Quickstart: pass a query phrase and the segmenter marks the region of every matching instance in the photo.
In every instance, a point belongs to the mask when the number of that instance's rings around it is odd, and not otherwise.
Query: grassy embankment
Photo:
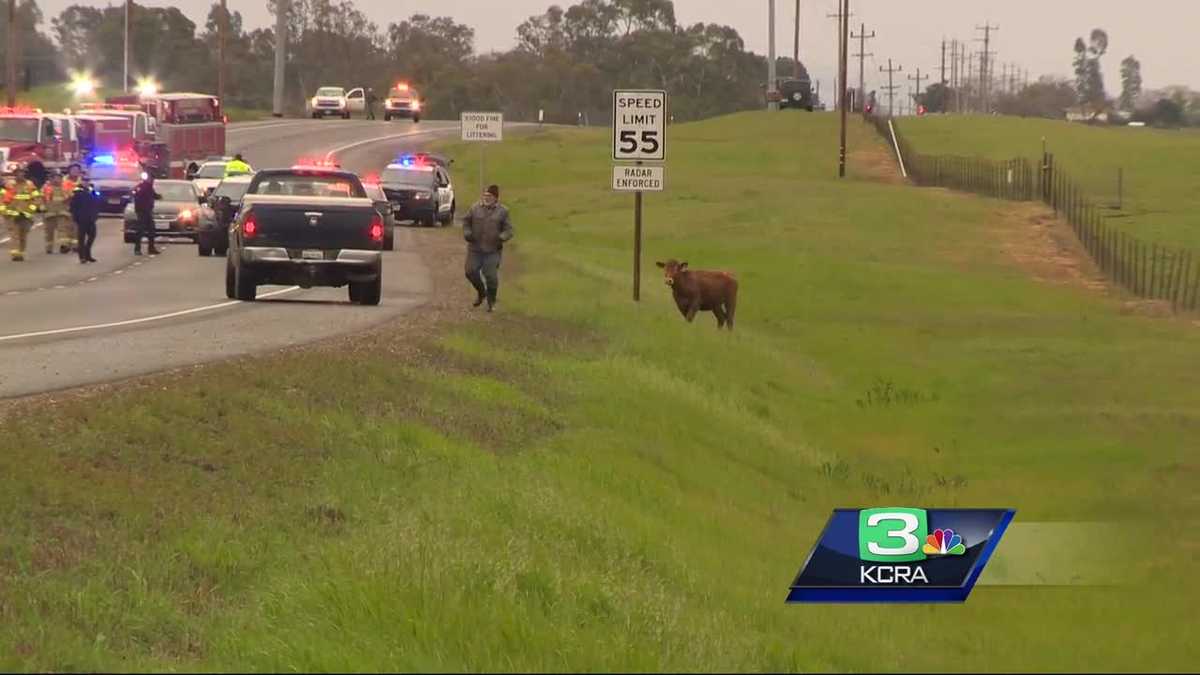
[[[1124,171],[1123,209],[1105,211],[1112,223],[1150,242],[1200,249],[1200,152],[1200,134],[1193,131],[1121,127],[1099,127],[1061,121],[1009,117],[943,116],[903,119],[898,126],[919,153],[973,155],[1005,160],[1016,157],[1041,158],[1043,137],[1049,150],[1083,190],[1103,206],[1118,205],[1118,168]]]
[[[632,198],[608,192],[607,134],[598,130],[549,130],[489,148],[488,167],[515,212],[519,240],[510,248],[500,314],[446,326],[431,338],[367,337],[350,352],[279,356],[233,364],[7,420],[0,428],[0,669],[113,670],[175,667],[230,670],[514,669],[863,670],[1179,669],[1197,663],[1194,618],[1200,376],[1193,328],[1179,322],[1120,315],[1116,301],[1086,288],[1038,282],[999,251],[995,223],[1010,205],[868,180],[856,153],[849,181],[835,180],[834,116],[748,114],[672,128],[667,193],[646,198],[647,277],[640,306],[628,298]],[[979,587],[964,606],[784,606],[788,585],[834,506],[1016,506],[1019,522],[1137,518],[1146,530],[1128,580],[1155,579],[1145,589]],[[737,271],[742,281],[737,333],[718,333],[709,315],[685,325],[651,263],[669,256]],[[474,176],[474,150],[450,146],[460,178]],[[878,148],[873,132],[854,126],[853,147]]]

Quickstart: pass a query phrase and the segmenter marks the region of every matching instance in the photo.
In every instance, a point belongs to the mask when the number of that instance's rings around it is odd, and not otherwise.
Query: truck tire
[[[389,251],[394,251],[394,230],[389,230],[385,238],[383,249]]]
[[[251,275],[243,268],[239,266],[234,266],[234,289],[236,299],[243,301],[250,302],[255,301],[257,288]]]
[[[420,115],[418,114],[414,114],[412,118],[413,122],[415,123],[419,123],[421,119]]]
[[[313,112],[310,116],[314,119],[320,119],[321,115],[317,112]]]
[[[206,242],[201,238],[199,238],[197,244],[198,255],[201,257],[209,257],[213,254],[213,249],[211,245],[206,245]]]
[[[349,296],[352,303],[368,306],[376,306],[380,304],[382,291],[382,275],[381,271],[374,281],[359,283],[351,282],[349,285]]]
[[[225,288],[227,299],[236,299],[236,275],[232,261],[227,259],[225,282]]]
[[[342,114],[343,119],[347,120],[351,119],[351,113],[348,111]]]
[[[385,113],[384,115],[384,119],[386,122],[390,122],[392,118],[391,114]]]
[[[443,216],[439,216],[440,223],[444,226],[448,226],[453,224],[455,215],[456,204],[452,203],[449,211]]]

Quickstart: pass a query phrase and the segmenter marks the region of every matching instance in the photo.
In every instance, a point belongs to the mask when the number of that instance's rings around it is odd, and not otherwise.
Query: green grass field
[[[853,126],[851,178],[836,180],[835,116],[750,114],[672,127],[666,193],[646,197],[646,276],[640,305],[630,301],[632,197],[608,192],[607,133],[599,130],[546,130],[489,147],[487,165],[514,212],[519,239],[509,248],[499,314],[444,326],[434,337],[365,336],[349,352],[275,356],[221,367],[8,419],[0,428],[0,669],[7,670],[730,670],[845,671],[1178,670],[1193,667],[1200,655],[1194,636],[1200,383],[1194,327],[1184,322],[1123,314],[1118,300],[1085,288],[1039,282],[1001,253],[994,226],[1011,205],[871,180],[868,160],[886,152],[866,127]],[[982,586],[961,606],[786,606],[787,589],[833,508],[886,505],[1016,507],[1017,522],[1112,521],[1137,527],[1140,539],[1087,542],[1097,552],[1129,552],[1121,588]],[[718,332],[710,314],[684,324],[652,264],[668,256],[736,271],[742,283],[736,333]],[[472,183],[476,149],[450,144],[460,182]],[[910,395],[890,404],[862,405],[869,391],[887,384]]]
[[[1112,223],[1151,242],[1200,248],[1200,158],[1200,135],[1193,130],[1160,130],[1148,128],[1107,127],[1029,118],[970,116],[940,116],[900,120],[899,128],[920,153],[977,156],[999,159],[1022,157],[1041,159],[1043,137],[1056,160],[1101,207],[1118,205],[1118,169],[1122,169],[1124,184],[1121,210],[1105,210]]]

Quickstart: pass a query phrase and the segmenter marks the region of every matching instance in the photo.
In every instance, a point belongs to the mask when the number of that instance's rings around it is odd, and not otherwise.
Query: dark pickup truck
[[[244,195],[241,208],[229,232],[230,241],[227,254],[226,293],[229,298],[250,301],[255,300],[257,285],[295,285],[305,288],[320,286],[342,287],[348,284],[350,302],[366,305],[378,305],[381,299],[382,277],[382,251],[385,235],[384,223],[358,177],[350,172],[325,168],[294,167],[290,169],[262,170],[256,173]]]

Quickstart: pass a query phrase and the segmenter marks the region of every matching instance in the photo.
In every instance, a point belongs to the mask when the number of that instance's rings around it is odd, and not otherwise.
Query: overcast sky
[[[1098,26],[1107,30],[1110,37],[1109,55],[1105,58],[1106,84],[1111,95],[1119,91],[1119,61],[1131,53],[1141,61],[1146,88],[1184,84],[1200,90],[1200,60],[1193,46],[1193,32],[1200,23],[1200,3],[1196,0],[1002,0],[993,3],[976,0],[851,0],[854,29],[863,22],[879,36],[866,44],[875,57],[866,60],[868,88],[878,88],[880,67],[891,57],[910,76],[919,67],[923,74],[939,69],[941,38],[967,40],[983,36],[973,28],[988,22],[1001,27],[994,35],[997,76],[1006,62],[1030,71],[1032,79],[1043,74],[1070,75],[1073,40]],[[515,42],[515,27],[528,16],[544,12],[553,0],[356,0],[359,7],[381,27],[415,13],[447,15],[476,29],[476,48],[482,51],[510,48]],[[768,0],[674,0],[679,23],[712,22],[735,26],[753,52],[766,53],[768,45]],[[825,14],[836,12],[837,0],[801,0],[801,57],[825,87],[831,86],[836,64],[836,21]],[[781,55],[791,55],[795,0],[777,0],[777,49]],[[231,10],[241,11],[249,28],[271,23],[264,0],[227,0]],[[137,0],[141,5],[181,7],[200,25],[211,0]],[[120,0],[39,0],[47,19],[71,4],[120,5]],[[857,62],[852,68],[852,83],[857,80]],[[562,6],[573,4],[573,0],[559,0]],[[972,49],[982,49],[981,43],[971,43]]]

